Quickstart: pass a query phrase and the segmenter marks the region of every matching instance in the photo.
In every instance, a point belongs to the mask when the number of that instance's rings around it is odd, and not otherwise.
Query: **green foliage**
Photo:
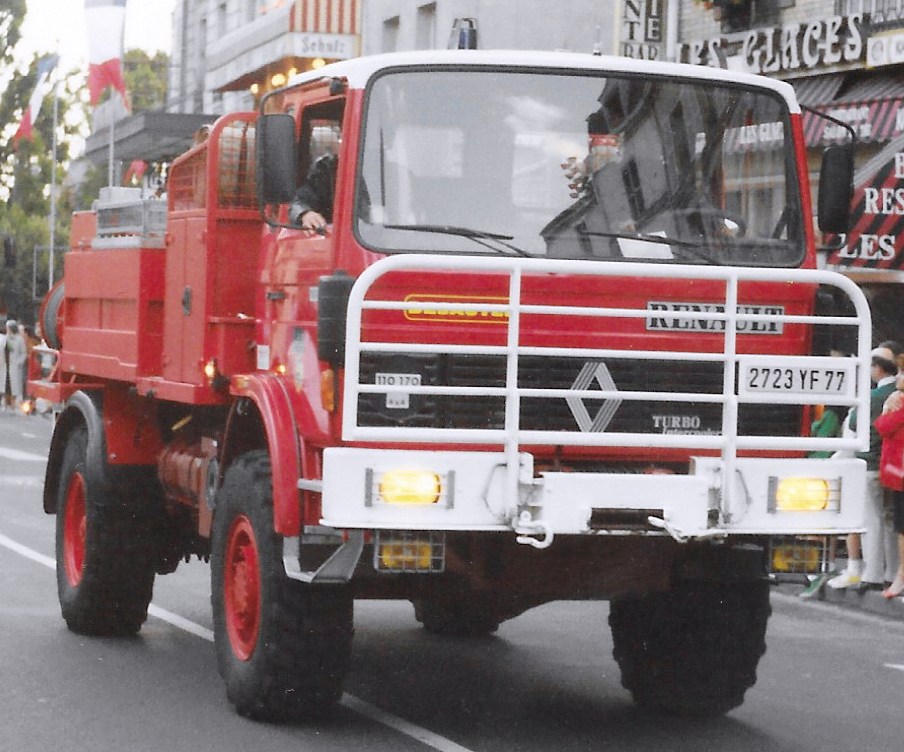
[[[52,157],[54,103],[52,93],[46,96],[34,125],[32,140],[12,140],[37,81],[36,62],[49,51],[39,52],[24,71],[16,63],[15,48],[21,38],[21,28],[26,12],[26,0],[3,0],[0,10],[0,239],[4,245],[0,247],[0,317],[10,312],[29,324],[34,321],[38,303],[33,298],[33,292],[40,298],[48,290],[48,267],[51,205],[50,186],[56,184],[54,281],[62,275],[63,249],[68,246],[72,210],[89,209],[101,186],[106,185],[106,171],[91,165],[75,185],[68,174],[73,143],[86,135],[87,97],[85,71],[54,71],[55,79],[59,81],[56,137],[57,159],[54,165]],[[159,52],[152,56],[141,49],[124,52],[124,74],[134,112],[164,109],[168,55]]]
[[[125,51],[123,59],[123,73],[130,99],[133,113],[148,110],[164,110],[167,90],[167,70],[169,62],[169,56],[159,50],[152,58],[146,51],[139,49]]]
[[[61,185],[64,174],[60,165],[69,163],[70,142],[79,130],[78,119],[66,118],[71,108],[81,109],[77,89],[82,85],[70,76],[59,88],[56,168],[51,157],[53,136],[53,96],[48,95],[34,124],[32,140],[12,141],[37,81],[36,62],[44,53],[35,56],[26,70],[21,70],[15,63],[15,47],[21,37],[21,25],[26,13],[25,0],[6,0],[0,12],[0,81],[3,89],[0,95],[0,238],[5,246],[0,262],[0,313],[11,313],[29,323],[33,322],[36,307],[33,298],[34,287],[39,296],[46,292],[49,277],[47,268],[50,204],[50,183],[54,168],[57,186]],[[68,218],[58,216],[55,225],[55,243],[59,248],[68,242]],[[61,268],[61,258],[56,258],[55,277]]]
[[[13,49],[21,37],[21,26],[24,20],[26,9],[26,0],[5,0],[0,10],[0,51],[0,61],[5,63],[11,58]]]

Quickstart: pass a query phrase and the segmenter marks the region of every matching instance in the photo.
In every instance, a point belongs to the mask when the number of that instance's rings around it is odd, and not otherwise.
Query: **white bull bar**
[[[502,446],[502,452],[434,452],[348,447],[327,449],[324,456],[323,523],[329,526],[398,529],[515,529],[526,543],[538,535],[545,546],[555,533],[589,532],[588,519],[595,509],[650,509],[652,522],[680,539],[730,533],[831,533],[860,528],[864,477],[863,462],[739,457],[741,451],[791,452],[838,451],[849,454],[867,448],[869,431],[869,392],[870,312],[861,290],[844,276],[828,271],[516,258],[396,254],[366,269],[354,284],[348,306],[342,431],[345,442]],[[669,311],[669,318],[719,321],[723,352],[665,351],[524,346],[521,342],[521,319],[524,314],[557,317],[650,318],[649,309],[522,304],[522,277],[541,274],[598,277],[658,278],[723,281],[724,295],[720,310]],[[506,366],[505,387],[409,385],[403,390],[410,395],[505,396],[505,422],[501,428],[437,428],[359,425],[358,410],[360,395],[398,393],[398,386],[360,383],[361,353],[504,355]],[[361,340],[362,318],[367,310],[411,310],[412,302],[376,299],[372,286],[388,272],[438,272],[508,275],[507,302],[416,302],[419,311],[467,311],[497,315],[506,327],[505,345],[435,344]],[[526,356],[566,357],[586,360],[711,361],[723,364],[722,394],[709,393],[543,388],[519,386],[519,358]],[[646,400],[721,404],[722,424],[719,436],[678,431],[664,434],[611,432],[576,423],[574,431],[527,430],[520,425],[520,402],[526,397],[565,400]],[[694,458],[689,476],[659,476],[594,473],[546,473],[534,479],[532,459],[521,447],[530,445],[678,448],[718,451],[720,456]],[[435,467],[439,453],[449,460],[440,467],[459,478],[474,471],[484,492],[478,499],[465,497],[458,482],[455,504],[443,509],[403,508],[364,502],[373,491],[364,479],[395,461],[414,467]],[[774,403],[856,405],[858,418],[853,436],[836,438],[738,434],[739,404]],[[857,328],[857,358],[737,354],[739,324],[771,324],[813,324]],[[738,287],[746,282],[832,286],[845,294],[854,307],[853,317],[738,311]],[[841,393],[765,394],[735,386],[739,371],[747,373],[764,357],[775,367],[798,368],[809,362],[850,375],[856,386]],[[831,478],[844,498],[835,513],[790,512],[777,514],[768,505],[769,482],[790,473]]]

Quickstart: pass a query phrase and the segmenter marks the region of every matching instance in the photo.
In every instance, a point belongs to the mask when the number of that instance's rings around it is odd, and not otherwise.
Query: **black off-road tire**
[[[458,637],[480,637],[487,636],[497,631],[502,619],[488,599],[475,596],[462,595],[453,599],[422,599],[412,601],[417,621],[421,623],[425,630],[434,634]]]
[[[353,599],[349,586],[310,585],[287,578],[282,559],[283,539],[274,532],[270,457],[264,451],[252,451],[238,458],[227,472],[217,498],[213,524],[211,566],[213,619],[218,669],[225,683],[227,696],[239,714],[260,720],[279,721],[322,715],[341,697],[343,682],[349,664],[353,634]]]
[[[746,691],[755,684],[757,664],[765,651],[765,633],[770,612],[769,585],[765,580],[725,584],[706,582],[684,582],[668,592],[621,599],[611,602],[609,621],[614,643],[614,656],[620,667],[623,686],[631,692],[636,703],[649,709],[686,716],[718,716],[742,705]]]
[[[155,579],[157,514],[152,503],[140,497],[135,482],[136,476],[124,468],[111,469],[105,462],[87,464],[88,436],[84,427],[72,430],[63,452],[56,508],[56,545],[58,594],[63,617],[71,631],[88,635],[131,635],[137,633],[146,619]]]

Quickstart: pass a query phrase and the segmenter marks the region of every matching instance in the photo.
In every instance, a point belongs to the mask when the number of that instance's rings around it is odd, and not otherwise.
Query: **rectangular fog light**
[[[365,472],[365,505],[369,507],[378,504],[417,506],[428,506],[439,505],[449,509],[454,507],[454,470],[443,474],[432,470],[410,469],[375,470],[368,467]]]
[[[841,485],[840,478],[831,479],[811,477],[799,477],[779,478],[772,475],[769,479],[768,494],[768,509],[769,513],[782,512],[791,512],[840,511]]]
[[[390,531],[380,530],[376,532],[374,546],[374,565],[376,570],[385,572],[436,573],[444,571],[444,533],[433,531]]]

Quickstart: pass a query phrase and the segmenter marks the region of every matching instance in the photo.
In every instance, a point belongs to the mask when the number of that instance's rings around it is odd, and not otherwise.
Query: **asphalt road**
[[[612,658],[606,603],[557,603],[541,607],[503,625],[495,637],[481,640],[442,639],[425,633],[415,622],[411,606],[403,602],[357,602],[354,659],[343,702],[331,718],[313,724],[265,725],[235,716],[225,698],[211,646],[208,566],[196,561],[157,581],[152,615],[137,638],[90,639],[68,632],[59,614],[53,569],[54,519],[42,513],[40,500],[50,420],[0,417],[0,752],[140,752],[271,751],[275,750],[403,752],[434,749],[446,752],[621,750],[641,751],[728,750],[735,752],[882,752],[904,748],[904,624],[774,595],[767,653],[760,665],[759,680],[742,707],[717,720],[693,721],[651,715],[633,707]]]

